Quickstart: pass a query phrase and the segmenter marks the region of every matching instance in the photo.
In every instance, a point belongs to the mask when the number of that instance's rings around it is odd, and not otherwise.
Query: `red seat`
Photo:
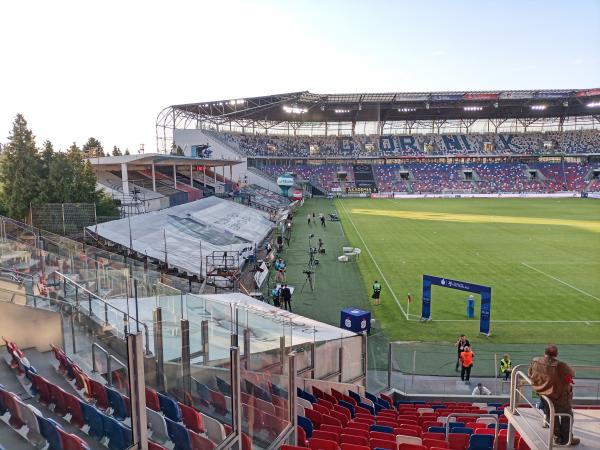
[[[361,413],[362,414],[368,415],[372,417],[371,412],[367,409],[363,407],[359,406],[354,406],[355,412],[357,414]]]
[[[312,404],[312,409],[322,414],[329,414],[330,410],[321,404],[315,403]]]
[[[429,432],[423,432],[421,436],[422,439],[428,439],[445,440],[445,433]]]
[[[393,428],[397,427],[397,423],[395,421],[391,420],[385,420],[385,418],[383,419],[378,419],[376,420],[376,424],[379,425],[388,426]]]
[[[339,439],[339,437],[342,433],[344,430],[342,426],[339,426],[327,424],[322,424],[320,430],[329,432],[334,433]]]
[[[338,411],[332,410],[331,410],[329,414],[331,417],[335,418],[340,421],[342,427],[346,427],[348,423],[351,419],[350,419],[344,414]]]
[[[329,394],[324,392],[323,395],[323,400],[325,400],[331,403],[332,404],[336,404],[338,400],[335,396]]]
[[[530,450],[530,448],[527,444],[525,440],[520,435],[518,439],[515,439],[516,443],[515,446],[515,450]]]
[[[353,422],[365,424],[367,425],[371,425],[375,423],[375,421],[376,420],[363,417],[356,417]]]
[[[31,380],[34,388],[37,392],[39,396],[38,401],[42,404],[46,406],[51,402],[50,388],[48,382],[42,377],[36,374],[30,373]]]
[[[497,443],[497,450],[506,450],[507,444],[507,430],[505,429],[499,431],[498,437],[496,441]],[[516,437],[515,439],[515,445],[516,443]]]
[[[312,393],[317,399],[322,398],[323,398],[323,391],[322,391],[315,386],[312,386]]]
[[[155,390],[151,388],[147,387],[145,388],[146,406],[149,408],[155,411],[160,412],[160,404],[158,396]]]
[[[347,443],[345,443],[341,445],[341,450],[370,450],[370,447],[367,445],[362,445]]]
[[[406,424],[417,425],[418,427],[418,422],[416,419],[402,418],[398,418],[396,421],[399,425]]]
[[[350,428],[359,429],[359,430],[369,432],[370,428],[370,425],[368,424],[352,421],[347,424],[346,429]]]
[[[342,435],[349,435],[363,438],[367,438],[367,443],[368,441],[369,432],[367,429],[366,431],[361,429],[346,427],[343,431]]]
[[[285,444],[280,447],[281,450],[306,450],[306,447],[297,446]]]
[[[322,398],[320,399],[318,399],[317,403],[325,407],[329,410],[333,409],[334,403],[331,402]],[[314,405],[313,406],[314,408]]]
[[[60,435],[62,443],[62,450],[85,450],[90,449],[88,445],[84,440],[73,434],[69,434],[59,427],[56,428]]]
[[[406,436],[421,437],[421,432],[415,430],[404,426],[405,427],[401,427],[397,430],[400,432],[398,433]]]
[[[308,408],[306,408],[305,411],[305,417],[309,419],[312,423],[315,429],[319,429],[323,421],[322,416],[322,414],[318,412]]]
[[[427,447],[448,448],[449,448],[449,446],[448,442],[444,440],[430,439],[423,439],[421,443]]]
[[[81,428],[85,425],[85,421],[81,407],[79,399],[74,395],[65,392],[64,396],[66,408],[66,412],[71,414],[71,418],[70,423],[75,426]]]
[[[342,400],[343,400],[344,395],[340,392],[335,389],[331,388],[331,394],[337,401]]]
[[[182,416],[182,420],[185,426],[189,429],[197,433],[201,433],[204,431],[202,419],[201,414],[193,408],[178,402]]]
[[[352,420],[352,416],[350,410],[347,408],[343,406],[337,404],[333,406],[333,411],[335,411],[345,415],[346,416],[348,421]]]
[[[305,430],[300,426],[296,426],[297,435],[297,439],[298,445],[304,447],[308,447],[308,441]],[[252,442],[250,440],[250,445],[247,450],[251,450],[252,446],[251,444]]]
[[[50,397],[51,402],[55,405],[53,412],[62,417],[67,413],[67,407],[65,397],[66,393],[59,386],[49,383]]]
[[[483,435],[495,435],[495,431],[494,429],[482,428],[478,428],[474,430],[474,434]]]
[[[285,429],[288,424],[288,422],[280,418],[267,413],[263,413],[263,421],[264,427],[267,431],[272,439],[278,436]]]
[[[394,428],[398,428],[401,430],[412,430],[418,433],[419,436],[421,436],[422,432],[421,428],[417,425],[409,424],[403,424]]]
[[[370,434],[370,438],[373,439],[380,439],[384,440],[393,441],[395,442],[395,435],[390,433],[381,432],[375,431],[371,431]]]
[[[384,400],[389,403],[389,404],[393,406],[394,404],[393,399],[389,396],[385,394],[379,394],[380,398]]]
[[[288,401],[276,395],[272,395],[272,400],[273,404],[277,407],[280,407],[286,410],[288,409],[287,402]]]
[[[103,411],[107,409],[109,405],[108,400],[106,389],[104,385],[93,379],[89,379],[91,390],[91,395],[96,401],[95,406],[99,409]]]
[[[370,439],[370,445],[371,449],[379,448],[384,449],[392,450],[396,450],[396,445],[395,441],[391,441],[379,439]]]
[[[313,450],[338,450],[338,443],[335,441],[316,438],[311,438],[309,441],[309,448]]]
[[[221,392],[214,391],[209,389],[210,401],[215,410],[218,414],[225,415],[227,414],[227,405],[225,397]]]
[[[327,424],[337,426],[342,426],[342,422],[336,418],[333,417],[327,414],[323,414],[322,417],[322,425]]]
[[[450,433],[448,436],[449,448],[453,450],[465,450],[468,448],[469,444],[470,435],[462,433]]]
[[[11,416],[9,422],[12,427],[18,430],[25,424],[21,419],[19,412],[18,397],[14,393],[0,389],[0,402],[3,403],[5,408],[9,411]]]
[[[161,445],[149,440],[148,443],[148,450],[167,450],[166,447],[164,447]]]
[[[212,450],[216,448],[216,444],[212,440],[193,431],[188,430],[188,434],[193,448],[195,450]]]
[[[334,441],[339,442],[339,436],[335,433],[327,431],[321,429],[319,430],[314,430],[312,436],[312,438],[316,438],[321,439]]]
[[[401,443],[399,446],[399,450],[428,450],[427,446],[422,445],[406,443]]]
[[[368,448],[369,443],[369,439],[364,435],[360,436],[361,435],[354,435],[345,433],[348,430],[344,430],[344,434],[341,435],[339,440],[340,444],[352,444],[356,445],[365,446]]]

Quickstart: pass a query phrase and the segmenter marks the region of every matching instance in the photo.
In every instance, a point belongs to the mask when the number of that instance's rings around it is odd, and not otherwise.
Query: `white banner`
[[[394,193],[394,198],[403,198],[407,199],[414,198],[557,198],[580,197],[580,193],[576,192],[558,192],[554,193],[504,193],[482,194],[473,193],[473,194],[426,194],[414,194]]]

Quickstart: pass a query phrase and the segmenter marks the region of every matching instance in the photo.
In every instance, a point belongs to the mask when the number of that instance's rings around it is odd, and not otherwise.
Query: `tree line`
[[[36,145],[35,137],[22,114],[17,114],[7,143],[2,146],[0,156],[0,212],[16,219],[22,220],[27,218],[30,205],[49,203],[96,203],[97,216],[119,216],[119,211],[116,203],[104,193],[96,188],[96,178],[91,165],[84,157],[94,152],[99,156],[104,155],[101,143],[95,138],[91,137],[81,149],[74,143],[64,152],[55,151],[51,141],[44,141],[40,148]],[[118,148],[114,146],[113,153],[121,154]]]

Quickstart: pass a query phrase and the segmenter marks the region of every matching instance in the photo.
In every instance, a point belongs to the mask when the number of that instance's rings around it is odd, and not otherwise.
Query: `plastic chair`
[[[392,427],[379,425],[371,425],[370,427],[370,431],[375,431],[392,434],[394,433],[394,429]]]
[[[342,434],[354,436],[367,438],[367,442],[368,442],[369,432],[368,430],[364,430],[355,428],[351,428],[347,427],[343,430]]]
[[[88,434],[92,437],[99,440],[104,436],[104,431],[103,414],[97,409],[93,406],[84,402],[80,402],[80,404],[85,422],[89,427]]]
[[[216,448],[216,444],[208,438],[197,433],[191,430],[188,430],[188,434],[193,448],[195,450],[212,450]]]
[[[482,435],[474,434],[470,436],[469,445],[469,450],[492,450],[494,445],[494,435]]]
[[[183,423],[188,429],[193,431],[197,433],[201,433],[204,431],[203,426],[201,414],[193,408],[178,402],[178,405],[180,409]]]
[[[450,433],[448,436],[448,442],[451,450],[465,450],[468,448],[470,436],[469,434],[457,433]]]
[[[444,427],[429,427],[427,430],[427,432],[434,433],[443,433],[445,437],[446,432],[446,428]]]
[[[382,432],[375,431],[371,431],[369,436],[373,439],[380,439],[384,440],[395,441],[396,439],[395,435],[393,434]]]
[[[428,448],[426,446],[422,445],[406,443],[403,443],[399,445],[399,450],[428,450]]]
[[[448,442],[444,440],[432,439],[423,439],[422,444],[426,446],[427,447],[448,448],[449,448],[449,444]]]
[[[306,447],[297,446],[285,444],[280,447],[281,450],[306,450]]]
[[[366,446],[368,449],[369,442],[369,438],[365,436],[361,436],[349,434],[345,433],[341,435],[339,440],[340,444],[350,444],[360,446]]]
[[[123,420],[129,416],[128,410],[124,396],[119,392],[109,387],[106,387],[106,391],[109,405],[113,410],[113,416],[119,420]]]
[[[328,440],[339,442],[339,439],[338,434],[329,431],[325,431],[321,429],[317,430],[314,430],[313,433],[312,438],[315,439],[313,438]],[[322,427],[325,426],[324,424]]]
[[[62,443],[62,450],[89,450],[90,448],[88,444],[84,440],[73,434],[70,434],[59,428],[57,430],[60,435]]]
[[[313,450],[338,450],[338,445],[337,441],[328,440],[324,439],[312,438],[309,441],[309,448]]]
[[[450,429],[450,434],[455,433],[467,434],[469,435],[473,434],[473,429],[465,427],[455,427]]]
[[[166,417],[170,419],[175,422],[181,422],[181,412],[177,403],[175,400],[168,396],[160,393],[157,393],[160,405],[160,409]]]
[[[167,450],[167,448],[159,444],[149,440],[148,443],[148,450]]]
[[[423,432],[421,436],[422,439],[430,439],[441,440],[445,440],[445,432],[441,433],[435,432]]]
[[[390,441],[378,439],[370,439],[370,445],[371,449],[381,448],[382,449],[392,450],[396,450],[396,442],[394,441]]]
[[[300,446],[308,447],[308,440],[306,436],[306,433],[303,428],[297,425],[296,427],[297,431],[297,438],[298,444],[302,445]],[[247,439],[250,439],[250,445],[248,446],[248,450],[251,450],[252,446],[252,443],[250,438],[246,435],[245,434],[243,435],[249,438]]]
[[[102,411],[106,410],[109,406],[107,394],[105,386],[97,381],[89,378],[89,382],[91,389],[91,395],[96,401],[95,406]]]
[[[302,416],[297,416],[298,426],[299,426],[303,429],[305,433],[307,438],[309,439],[312,437],[312,433],[314,428],[311,420],[306,417]]]
[[[165,418],[166,423],[168,432],[170,439],[175,445],[174,450],[192,450],[192,445],[190,437],[186,428],[182,425],[173,421],[169,418]]]
[[[19,410],[19,414],[20,418],[24,424],[28,427],[27,439],[35,445],[41,444],[44,440],[41,434],[37,417],[42,415],[38,410],[33,407],[19,401],[17,403]]]
[[[363,445],[347,443],[344,443],[340,445],[341,449],[342,450],[371,450],[369,446],[367,445]]]
[[[158,412],[155,411],[147,407],[146,409],[147,421],[147,427],[152,431],[151,438],[156,441],[162,444],[166,442],[169,438],[167,427],[164,416]]]
[[[322,422],[323,421],[322,414],[316,411],[310,409],[306,409],[305,412],[307,420],[308,419],[312,422],[313,426],[315,429],[319,429]]]
[[[406,443],[411,444],[422,445],[422,441],[421,438],[415,437],[414,436],[396,435],[396,444]]]
[[[108,448],[112,450],[127,450],[133,443],[132,434],[132,430],[124,425],[114,418],[103,414],[103,419],[104,433],[109,439]]]

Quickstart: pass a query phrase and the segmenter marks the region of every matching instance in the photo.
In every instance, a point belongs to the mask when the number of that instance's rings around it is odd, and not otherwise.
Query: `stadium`
[[[90,203],[31,205],[27,222],[0,216],[0,323],[4,361],[0,366],[0,444],[6,448],[200,450],[220,449],[432,450],[553,449],[553,425],[565,416],[548,397],[535,392],[527,367],[551,340],[560,346],[560,358],[576,370],[569,435],[581,439],[578,449],[600,448],[600,366],[600,89],[330,94],[302,92],[181,104],[164,108],[156,118],[156,153],[111,156],[87,155],[98,189],[119,204],[119,218],[102,219]],[[459,372],[458,337],[465,334],[474,352],[473,370]],[[513,365],[501,369],[506,354]],[[538,405],[548,408],[548,424]]]

